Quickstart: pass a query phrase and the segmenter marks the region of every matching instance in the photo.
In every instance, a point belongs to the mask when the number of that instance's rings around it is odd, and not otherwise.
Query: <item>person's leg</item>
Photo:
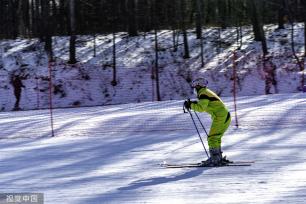
[[[211,166],[218,165],[222,165],[222,158],[221,143],[222,137],[229,126],[231,122],[231,118],[229,113],[227,117],[215,118],[212,123],[208,137],[208,143],[209,147],[210,157],[207,161],[203,162],[204,165],[213,165]]]
[[[221,139],[225,131],[224,130],[226,127],[224,121],[226,120],[223,118],[217,118],[215,119],[214,119],[211,126],[210,131],[208,135],[208,145],[210,149],[216,148],[220,148],[221,146]]]
[[[15,109],[19,109],[19,106],[21,94],[21,90],[15,90],[14,92],[16,100],[15,105],[14,109],[15,107]]]
[[[221,148],[221,144],[222,138],[224,134],[227,130],[229,126],[231,123],[231,116],[229,112],[226,118],[222,128],[221,129],[222,132],[220,140],[220,146]]]

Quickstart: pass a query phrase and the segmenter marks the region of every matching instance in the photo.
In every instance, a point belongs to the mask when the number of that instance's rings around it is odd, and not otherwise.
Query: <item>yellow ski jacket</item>
[[[220,117],[227,117],[228,113],[228,110],[223,102],[219,97],[219,96],[209,89],[207,88],[200,88],[197,93],[198,101],[192,102],[190,107],[194,110],[200,112],[206,112],[210,114],[213,120],[214,119]]]

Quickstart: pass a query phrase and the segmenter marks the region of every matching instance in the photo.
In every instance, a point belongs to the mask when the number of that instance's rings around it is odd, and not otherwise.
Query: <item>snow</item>
[[[235,118],[232,91],[233,50],[237,49],[235,29],[231,28],[224,30],[213,28],[204,29],[205,67],[201,66],[199,53],[200,47],[193,30],[188,31],[191,59],[183,59],[182,45],[177,52],[172,52],[172,31],[159,31],[159,59],[162,102],[154,102],[156,98],[155,82],[151,77],[151,70],[154,63],[154,37],[153,33],[131,38],[125,33],[116,33],[118,85],[112,87],[112,35],[98,35],[96,39],[97,49],[97,56],[93,58],[93,36],[78,36],[77,45],[77,58],[79,62],[75,65],[68,65],[69,49],[69,38],[56,36],[53,40],[55,62],[52,66],[53,97],[55,137],[51,137],[51,122],[49,108],[49,79],[47,58],[43,50],[43,45],[36,39],[0,40],[0,142],[0,193],[36,192],[44,193],[46,204],[122,203],[126,204],[149,203],[188,203],[193,204],[214,203],[304,203],[306,198],[306,161],[305,156],[306,116],[306,105],[305,94],[298,91],[302,74],[292,56],[290,44],[290,29],[276,30],[276,25],[265,25],[266,35],[272,61],[277,66],[276,75],[280,94],[264,95],[265,83],[263,77],[261,48],[259,43],[253,42],[252,27],[243,27],[243,45],[237,53],[238,97],[237,101],[239,129],[235,127]],[[228,106],[232,114],[232,124],[223,139],[223,151],[231,160],[256,161],[252,166],[240,167],[169,169],[161,168],[160,163],[183,163],[198,162],[207,158],[189,115],[182,112],[182,100],[193,96],[188,80],[198,75],[205,76],[209,81],[209,87],[218,93]],[[21,109],[30,111],[4,112],[12,110],[15,102],[10,78],[15,72],[22,76],[25,87],[22,91],[20,105]],[[304,49],[303,43],[304,29],[302,24],[296,24],[294,36],[297,54],[301,55]],[[203,123],[209,131],[210,118],[207,114],[199,114]],[[219,31],[222,37],[221,48],[218,41]]]
[[[306,161],[305,157],[306,149],[305,139],[306,135],[306,104],[305,93],[292,93],[261,96],[238,97],[238,114],[239,128],[235,128],[232,97],[222,97],[231,111],[233,122],[223,139],[223,152],[232,160],[254,160],[255,163],[248,167],[166,169],[159,166],[162,162],[175,163],[197,162],[205,158],[205,153],[188,114],[182,113],[182,100],[158,102],[132,103],[129,104],[54,110],[55,137],[50,137],[50,120],[48,110],[0,112],[0,173],[0,192],[37,192],[44,193],[46,203],[82,204],[87,203],[123,203],[127,204],[144,203],[188,203],[192,204],[213,203],[304,203],[306,198]],[[200,118],[209,130],[210,119],[207,114],[201,113]]]

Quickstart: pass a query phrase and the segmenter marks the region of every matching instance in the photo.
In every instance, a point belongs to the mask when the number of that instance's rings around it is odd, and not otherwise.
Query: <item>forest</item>
[[[147,31],[168,29],[184,35],[184,44],[187,42],[186,29],[195,28],[198,40],[203,37],[201,28],[206,27],[215,26],[224,29],[228,27],[240,27],[244,25],[252,25],[255,38],[256,41],[262,41],[263,53],[267,53],[268,51],[266,46],[263,25],[271,23],[278,24],[278,29],[283,29],[286,23],[294,24],[294,22],[306,22],[306,1],[300,0],[185,0],[75,0],[0,0],[0,39],[14,39],[18,37],[25,38],[38,38],[45,43],[45,50],[52,56],[52,36],[71,36],[70,45],[71,58],[70,63],[76,62],[75,55],[75,45],[76,35],[91,35],[112,33],[119,32],[126,32],[131,36],[145,35]]]
[[[238,49],[242,44],[242,27],[250,25],[252,29],[254,40],[260,42],[263,59],[270,53],[265,33],[264,25],[271,24],[277,25],[277,29],[289,29],[291,33],[291,44],[292,54],[300,71],[304,70],[303,60],[296,51],[296,43],[293,38],[296,24],[301,22],[304,26],[304,42],[298,42],[306,45],[306,0],[301,0],[114,0],[0,0],[0,40],[21,38],[28,39],[38,39],[44,46],[49,62],[55,61],[53,48],[54,44],[53,36],[69,36],[69,58],[66,63],[73,64],[78,63],[76,46],[78,36],[85,35],[92,36],[94,57],[96,56],[96,36],[112,34],[113,50],[112,64],[113,70],[112,86],[117,86],[116,55],[116,33],[123,32],[129,37],[141,36],[145,37],[150,32],[155,35],[154,45],[155,53],[154,65],[157,85],[159,84],[159,40],[158,31],[167,30],[173,32],[172,47],[175,53],[180,45],[184,51],[182,58],[186,59],[190,58],[190,51],[188,31],[193,30],[200,43],[201,51],[201,66],[205,66],[204,57],[204,43],[205,35],[202,29],[214,27],[218,28],[220,37],[223,29],[234,28],[236,32]],[[158,100],[160,99],[158,86],[157,86]],[[304,46],[304,56],[306,56],[306,46]],[[182,41],[178,42],[181,35]]]
[[[154,29],[180,29],[204,26],[219,26],[223,28],[231,26],[239,26],[247,24],[257,24],[278,23],[280,29],[287,21],[305,21],[306,2],[301,0],[191,0],[118,0],[114,1],[108,0],[7,0],[1,0],[0,5],[0,34],[1,38],[5,38],[28,37],[26,38],[38,37],[42,38],[48,35],[70,35],[72,31],[76,34],[84,34],[107,33],[115,31],[126,31],[132,36]]]

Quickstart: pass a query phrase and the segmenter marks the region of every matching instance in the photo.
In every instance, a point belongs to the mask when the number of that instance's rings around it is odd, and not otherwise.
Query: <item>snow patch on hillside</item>
[[[152,73],[155,58],[154,49],[154,33],[148,33],[144,36],[130,37],[125,33],[116,33],[117,69],[117,86],[110,85],[113,79],[112,60],[112,35],[98,35],[96,39],[97,50],[95,58],[93,54],[93,36],[78,36],[77,43],[77,58],[79,62],[75,65],[66,64],[69,56],[69,37],[53,37],[53,44],[55,61],[52,65],[52,80],[53,84],[52,91],[54,107],[67,107],[88,106],[137,102],[152,101],[156,100],[156,84],[155,77]],[[224,30],[217,28],[208,28],[203,31],[204,43],[204,56],[205,66],[201,67],[200,46],[200,41],[196,39],[194,30],[188,30],[191,59],[183,59],[183,48],[181,44],[177,51],[173,53],[172,31],[165,30],[158,33],[159,46],[160,90],[162,100],[184,99],[192,97],[192,92],[189,83],[194,77],[203,76],[208,79],[210,88],[214,90],[221,96],[232,96],[233,78],[233,52],[237,47],[235,27]],[[22,92],[20,106],[23,110],[49,108],[49,76],[47,58],[43,50],[43,44],[36,39],[0,40],[1,53],[0,64],[0,95],[5,97],[0,97],[0,110],[13,110],[15,99],[12,86],[10,82],[13,75],[20,75],[25,86]],[[266,25],[265,30],[272,63],[277,67],[276,76],[279,93],[298,92],[302,75],[292,55],[290,44],[291,33],[289,28],[282,30],[276,30],[276,25]],[[251,27],[242,27],[243,43],[240,49],[236,53],[236,61],[238,85],[237,90],[239,95],[260,95],[265,93],[265,85],[261,49],[260,43],[253,41],[252,31]],[[303,39],[304,33],[303,24],[296,24],[294,36],[296,43],[296,51],[301,56],[304,50]],[[179,43],[182,43],[182,37],[179,35]]]

